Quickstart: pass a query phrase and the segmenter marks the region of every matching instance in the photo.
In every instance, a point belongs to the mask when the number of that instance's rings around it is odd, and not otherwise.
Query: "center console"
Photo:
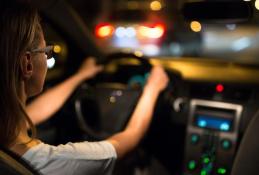
[[[184,175],[226,175],[230,174],[230,172],[234,157],[237,144],[238,135],[240,119],[242,111],[242,106],[237,104],[219,102],[204,100],[193,99],[190,103],[190,111],[188,121],[185,144],[184,171]]]

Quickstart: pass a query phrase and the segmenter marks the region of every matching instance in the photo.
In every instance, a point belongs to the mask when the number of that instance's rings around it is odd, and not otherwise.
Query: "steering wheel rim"
[[[82,100],[85,96],[81,94],[84,94],[83,90],[84,92],[88,88],[93,88],[88,85],[87,85],[85,81],[84,83],[80,85],[77,91],[76,96],[74,99],[74,107],[79,126],[82,131],[92,138],[100,140],[101,139],[107,138],[111,134],[104,131],[98,131],[93,129],[86,121],[82,111]],[[108,55],[103,63],[104,64],[109,64],[111,61],[116,60],[127,58],[131,58],[135,59],[139,61],[141,66],[145,67],[146,70],[151,70],[152,66],[149,62],[148,58],[144,56],[139,56],[133,53],[117,52]],[[142,90],[140,89],[134,89],[136,90],[133,102],[135,105],[138,99],[138,98],[142,92]],[[126,91],[129,90],[126,86],[121,85],[120,88],[115,88],[114,90]],[[125,124],[126,124],[130,116],[128,116],[127,120]]]

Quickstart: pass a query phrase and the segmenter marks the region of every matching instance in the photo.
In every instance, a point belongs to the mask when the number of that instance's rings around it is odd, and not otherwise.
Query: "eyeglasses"
[[[52,54],[54,46],[50,45],[51,46],[47,46],[44,48],[40,48],[31,50],[30,52],[33,53],[45,53],[45,54],[47,58],[48,59],[52,58]]]

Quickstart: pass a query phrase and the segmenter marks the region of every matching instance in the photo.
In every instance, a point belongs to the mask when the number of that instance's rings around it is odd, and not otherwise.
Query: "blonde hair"
[[[36,135],[36,131],[35,127],[26,112],[20,100],[19,91],[20,93],[20,83],[21,79],[20,60],[21,56],[27,51],[38,46],[39,44],[42,31],[37,11],[33,8],[27,3],[11,3],[1,6],[0,13],[0,71],[1,69],[0,78],[0,104],[1,108],[0,113],[0,145],[3,146],[8,147],[12,145],[17,137],[21,129],[22,124],[28,123],[32,131],[32,136]]]

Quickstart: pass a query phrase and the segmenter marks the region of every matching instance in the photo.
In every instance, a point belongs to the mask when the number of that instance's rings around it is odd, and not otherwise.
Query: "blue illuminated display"
[[[212,116],[202,115],[197,115],[196,117],[196,121],[195,121],[197,126],[203,128],[207,128],[214,129],[222,131],[230,131],[232,123],[232,121],[228,119],[221,118],[217,118]]]

